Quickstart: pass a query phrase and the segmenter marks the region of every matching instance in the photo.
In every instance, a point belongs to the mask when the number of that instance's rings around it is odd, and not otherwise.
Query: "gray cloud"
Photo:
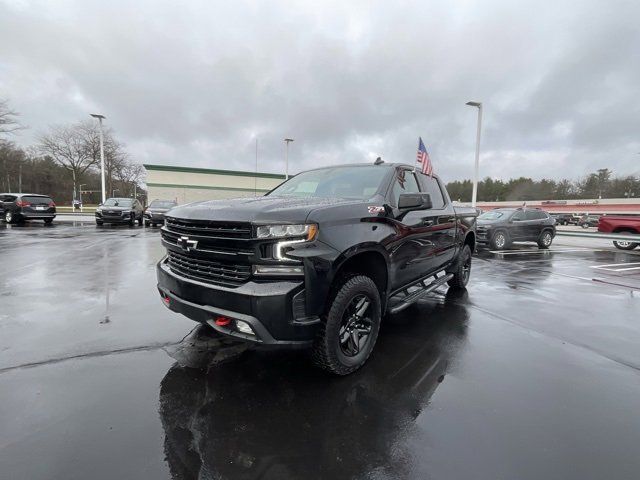
[[[639,103],[640,59],[639,3],[630,1],[484,2],[179,2],[136,1],[89,2],[81,1],[0,2],[0,97],[7,97],[29,127],[17,140],[26,146],[50,124],[78,121],[94,111],[102,112],[137,161],[219,168],[253,169],[255,137],[259,138],[260,170],[283,171],[283,137],[292,135],[291,162],[293,171],[328,163],[369,161],[380,155],[389,160],[413,162],[418,134],[426,141],[437,171],[446,179],[470,177],[475,137],[475,111],[464,105],[470,99],[484,101],[485,111],[482,147],[482,175],[506,178],[513,176],[577,177],[606,166],[621,174],[640,174]]]

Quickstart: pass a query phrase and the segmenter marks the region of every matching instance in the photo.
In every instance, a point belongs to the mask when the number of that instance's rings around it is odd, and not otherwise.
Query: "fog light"
[[[253,330],[249,324],[243,321],[236,320],[236,328],[239,332],[251,335],[255,335],[253,331]]]
[[[273,265],[254,265],[254,275],[259,276],[304,276],[304,266]]]

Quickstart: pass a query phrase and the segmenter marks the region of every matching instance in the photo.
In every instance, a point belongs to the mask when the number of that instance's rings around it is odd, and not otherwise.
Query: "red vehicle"
[[[622,250],[632,250],[640,244],[640,216],[635,217],[631,216],[603,216],[599,218],[598,227],[598,231],[605,233],[614,233],[635,234],[639,234],[639,242],[623,241],[612,241],[615,247]]]

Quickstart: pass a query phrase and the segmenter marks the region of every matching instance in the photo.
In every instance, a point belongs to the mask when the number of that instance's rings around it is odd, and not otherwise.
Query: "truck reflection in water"
[[[179,361],[165,375],[160,387],[160,415],[165,434],[165,454],[173,479],[255,478],[270,479],[352,478],[367,475],[401,478],[409,476],[412,461],[403,454],[402,441],[414,428],[416,418],[428,406],[431,396],[452,367],[466,337],[466,324],[468,317],[466,292],[451,294],[422,303],[384,322],[373,356],[364,368],[347,377],[333,377],[313,368],[303,353],[288,352],[244,351],[246,347],[203,335],[202,327],[171,354]]]

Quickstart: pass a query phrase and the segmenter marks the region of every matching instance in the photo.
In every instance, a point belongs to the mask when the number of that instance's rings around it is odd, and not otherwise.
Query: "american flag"
[[[417,154],[417,159],[416,157],[417,162],[421,164],[422,168],[421,169],[422,173],[431,176],[433,175],[433,169],[431,161],[429,155],[420,136],[419,138],[419,144]]]

